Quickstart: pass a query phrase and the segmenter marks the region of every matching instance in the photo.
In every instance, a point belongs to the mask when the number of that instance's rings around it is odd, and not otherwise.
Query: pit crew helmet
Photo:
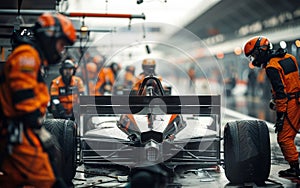
[[[110,65],[111,70],[112,70],[115,75],[121,70],[121,68],[119,64],[115,62],[112,62]]]
[[[94,62],[90,62],[86,64],[86,68],[89,73],[96,73],[97,71],[97,66]]]
[[[75,64],[72,62],[73,61],[68,59],[64,61],[61,66],[59,70],[60,74],[61,74],[63,81],[65,84],[69,84],[71,80],[71,78],[74,74],[76,67],[75,69]],[[66,69],[71,69],[71,71],[63,71]]]
[[[66,45],[73,45],[76,40],[76,31],[73,24],[72,23],[68,18],[63,15],[59,13],[45,13],[38,17],[38,19],[33,28],[34,34],[35,35],[39,45],[42,50],[46,60],[48,64],[56,64],[60,62],[61,56],[61,52],[56,48],[56,44],[59,39],[63,39],[65,41]]]
[[[269,59],[271,51],[270,48],[270,40],[265,37],[261,36],[257,36],[250,39],[245,43],[244,48],[244,52],[245,56],[249,58],[250,62],[252,62],[253,65],[257,67],[265,66]]]
[[[156,63],[154,59],[144,59],[142,63],[142,67],[143,71],[145,74],[146,75],[155,74],[155,71]]]
[[[90,79],[94,79],[97,75],[98,68],[97,67],[96,63],[92,62],[90,62],[86,64],[86,69],[88,74],[88,78]]]

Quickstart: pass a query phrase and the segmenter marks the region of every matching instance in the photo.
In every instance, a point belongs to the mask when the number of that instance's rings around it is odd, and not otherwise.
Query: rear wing
[[[221,118],[220,119],[221,111],[221,95],[195,95],[173,96],[125,96],[121,95],[119,96],[80,96],[80,103],[79,108],[80,116],[83,117],[82,126],[84,130],[86,123],[88,117],[95,116],[102,116],[124,114],[129,114],[146,115],[151,114],[155,115],[174,114],[188,114],[198,116],[211,116],[216,120],[215,125],[213,129],[218,132],[220,132]]]
[[[100,145],[96,147],[98,152],[106,152],[110,151],[118,156],[116,153],[121,154],[129,152],[124,149],[124,151],[122,149],[124,145],[122,141],[110,142],[106,138],[98,139],[92,135],[88,135],[84,134],[88,131],[88,121],[93,117],[106,118],[110,116],[126,114],[142,115],[155,114],[159,115],[170,114],[181,114],[183,118],[189,122],[189,126],[205,125],[207,118],[213,120],[209,126],[203,126],[208,130],[203,133],[208,135],[201,137],[194,137],[176,141],[173,152],[179,152],[175,156],[166,161],[167,164],[174,165],[196,165],[194,164],[213,165],[220,164],[221,158],[220,160],[221,120],[221,95],[195,95],[173,96],[125,96],[80,96],[80,111],[81,121],[80,128],[83,132],[82,139],[91,144]],[[94,164],[110,164],[110,161],[105,159],[110,156],[90,156],[86,150],[84,162]],[[125,159],[116,157],[114,160],[119,162],[123,160],[124,164],[131,164],[131,157]],[[105,143],[109,146],[113,148],[112,150],[107,150]],[[153,133],[145,132],[154,138],[156,138]]]
[[[80,96],[80,114],[82,115],[86,114],[93,115],[124,114],[136,114],[145,115],[149,113],[168,114],[197,114],[201,115],[220,114],[220,110],[221,100],[220,95],[201,95],[197,96],[187,95],[185,96]]]

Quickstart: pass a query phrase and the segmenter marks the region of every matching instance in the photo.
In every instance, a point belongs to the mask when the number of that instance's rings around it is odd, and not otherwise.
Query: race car
[[[77,167],[83,165],[86,174],[95,169],[104,173],[104,168],[110,168],[117,169],[127,174],[141,167],[158,165],[167,170],[171,178],[178,171],[183,170],[215,167],[222,165],[225,169],[226,176],[231,182],[236,183],[248,181],[262,182],[267,179],[270,171],[270,147],[268,130],[262,121],[250,121],[228,122],[224,128],[224,156],[221,143],[223,139],[221,128],[221,95],[165,95],[159,79],[153,76],[145,78],[138,91],[134,95],[90,96],[81,96],[79,109],[80,115],[80,120],[77,125],[67,120],[56,120],[56,126],[62,127],[49,129],[59,141],[59,146],[63,157],[62,169],[66,180],[71,181],[75,175]],[[172,178],[167,181],[172,182]]]
[[[83,154],[83,162],[86,164],[107,164],[111,163],[123,165],[130,167],[142,166],[150,162],[155,163],[168,162],[175,165],[185,160],[185,164],[190,163],[213,162],[217,164],[220,156],[219,151],[218,138],[220,138],[220,133],[215,129],[219,126],[218,117],[218,110],[200,102],[198,96],[165,96],[159,79],[153,76],[145,78],[139,90],[136,95],[122,96],[106,96],[93,99],[89,98],[81,98],[82,103],[89,103],[85,106],[81,106],[81,112],[88,114],[89,118],[86,124],[90,129],[83,132],[83,140],[85,147]],[[219,101],[218,96],[210,96],[207,100],[213,103]],[[155,82],[156,88],[152,85],[146,84],[150,81]],[[88,104],[95,101],[97,105]],[[144,89],[147,94],[142,95]],[[211,130],[206,128],[211,126]],[[91,152],[95,155],[90,156]],[[154,92],[155,90],[160,92]]]

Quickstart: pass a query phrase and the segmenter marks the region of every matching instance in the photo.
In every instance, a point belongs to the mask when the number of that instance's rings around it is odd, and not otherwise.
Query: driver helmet
[[[61,51],[57,47],[57,42],[60,38],[64,40],[63,45],[73,45],[76,40],[76,31],[70,19],[59,13],[43,13],[38,19],[33,28],[34,34],[36,37],[39,46],[42,50],[45,58],[46,58],[48,64],[56,64],[60,62],[61,56]]]
[[[271,47],[269,39],[265,38],[267,37],[259,36],[257,36],[250,39],[245,43],[244,48],[244,53],[247,58],[248,56],[250,63],[251,61],[253,65],[257,67],[265,66],[267,63],[269,59],[271,51],[270,49]]]

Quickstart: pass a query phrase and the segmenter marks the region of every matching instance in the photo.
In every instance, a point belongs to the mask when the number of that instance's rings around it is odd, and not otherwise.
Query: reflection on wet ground
[[[277,142],[277,135],[274,131],[273,125],[276,118],[276,113],[269,109],[269,99],[262,97],[237,96],[236,96],[231,96],[226,98],[226,107],[252,117],[254,117],[269,122],[268,126],[269,126],[270,135],[271,151],[271,170],[269,178],[272,182],[273,186],[270,185],[265,187],[300,187],[297,183],[292,182],[289,180],[282,178],[278,176],[278,171],[285,169],[289,167],[283,156],[281,151]],[[295,141],[298,151],[300,151],[300,137],[299,133],[296,137]],[[224,186],[227,187],[229,186]],[[252,187],[254,186],[249,186]]]

